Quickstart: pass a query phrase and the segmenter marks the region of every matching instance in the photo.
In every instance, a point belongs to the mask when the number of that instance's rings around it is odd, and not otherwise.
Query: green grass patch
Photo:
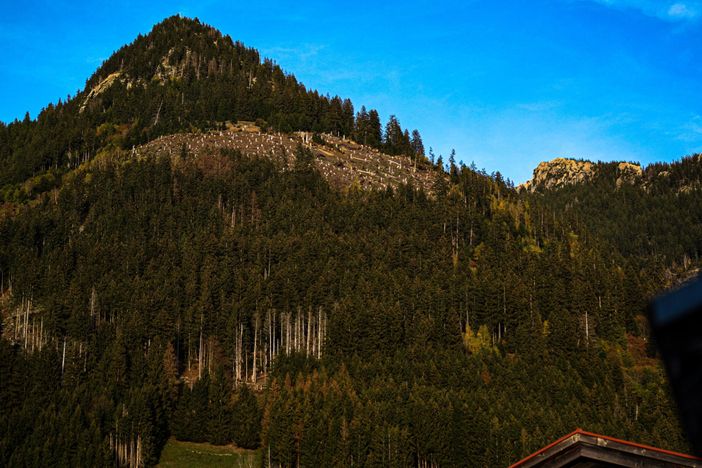
[[[217,446],[205,443],[184,442],[171,438],[164,447],[158,466],[163,467],[177,468],[218,467],[255,468],[261,465],[261,450],[247,450],[239,448],[233,445]]]

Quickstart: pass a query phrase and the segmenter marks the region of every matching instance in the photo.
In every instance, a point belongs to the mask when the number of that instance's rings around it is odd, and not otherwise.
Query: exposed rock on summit
[[[626,162],[620,162],[617,167],[617,174],[616,185],[618,189],[623,183],[633,184],[640,180],[643,175],[643,171],[640,165]]]
[[[643,168],[638,164],[626,162],[612,163],[594,163],[589,161],[564,158],[557,158],[550,161],[540,163],[534,171],[531,179],[519,187],[532,192],[557,189],[569,185],[591,182],[597,177],[604,174],[614,174],[614,179],[617,189],[625,184],[635,184],[643,178]]]
[[[532,179],[521,186],[523,188],[532,192],[538,190],[559,188],[566,185],[586,182],[592,179],[595,174],[593,163],[586,161],[563,158],[557,158],[550,161],[540,163],[534,171]]]

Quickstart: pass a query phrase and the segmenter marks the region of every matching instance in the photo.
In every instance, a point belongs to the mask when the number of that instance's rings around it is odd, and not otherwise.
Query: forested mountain
[[[677,254],[662,240],[647,244],[645,227],[630,229],[618,217],[609,225],[595,203],[609,195],[608,213],[638,213],[636,203],[647,205],[658,191],[694,207],[697,202],[693,159],[665,167],[671,176],[653,184],[618,184],[606,176],[554,190],[517,191],[498,174],[427,161],[419,133],[404,131],[393,116],[383,131],[375,111],[354,113],[350,101],[318,95],[249,49],[196,21],[173,16],[108,59],[77,96],[46,109],[38,118],[0,127],[0,154],[4,201],[0,215],[1,330],[0,351],[0,466],[155,465],[167,437],[262,449],[264,466],[505,466],[577,427],[675,450],[687,450],[642,313],[646,300],[659,291]],[[650,249],[642,257],[621,239],[627,234]],[[686,253],[695,230],[687,229],[674,238]]]
[[[392,115],[387,123],[384,137],[377,111],[361,108],[355,116],[351,100],[321,95],[306,88],[269,59],[262,60],[258,52],[195,20],[174,16],[156,25],[147,36],[139,36],[133,43],[118,50],[87,80],[85,88],[75,96],[46,107],[33,122],[29,117],[6,125],[0,123],[0,160],[3,164],[0,185],[5,200],[14,200],[27,195],[18,185],[33,176],[40,187],[56,185],[64,170],[92,158],[104,147],[130,148],[159,136],[185,130],[221,128],[226,121],[258,121],[259,125],[281,131],[301,130],[351,136],[359,142],[392,154],[424,153],[419,132],[403,130],[397,118]]]

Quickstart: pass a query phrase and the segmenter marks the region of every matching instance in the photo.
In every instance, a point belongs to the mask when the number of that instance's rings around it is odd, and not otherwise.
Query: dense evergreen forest
[[[633,259],[638,258],[649,264],[654,260],[663,268],[673,263],[686,269],[698,266],[702,250],[702,199],[699,195],[702,178],[702,162],[699,155],[692,155],[673,163],[658,163],[649,165],[642,171],[642,175],[626,183],[620,183],[618,163],[597,163],[596,176],[587,183],[569,184],[556,190],[543,191],[538,198],[542,199],[580,232],[588,232],[594,236],[608,241],[622,254]]]
[[[687,450],[642,312],[647,300],[666,283],[666,269],[679,255],[696,253],[696,231],[682,226],[668,251],[666,238],[647,241],[648,223],[608,225],[583,186],[536,194],[519,193],[500,177],[454,163],[434,165],[435,183],[431,195],[407,182],[382,191],[338,190],[321,175],[309,150],[300,144],[291,169],[278,161],[225,150],[196,157],[184,149],[177,155],[133,155],[129,148],[163,134],[192,129],[209,130],[228,120],[254,120],[277,131],[305,130],[340,134],[393,154],[424,155],[420,135],[404,131],[393,117],[382,131],[376,111],[354,113],[351,102],[310,92],[257,53],[195,21],[174,16],[111,57],[88,81],[85,91],[31,119],[0,127],[0,155],[4,202],[0,218],[1,327],[0,354],[0,466],[75,466],[154,465],[168,437],[262,449],[264,466],[506,466],[577,427],[674,450]],[[632,200],[647,206],[656,189],[635,196],[602,183],[592,188],[594,201],[614,192],[607,210],[641,214]],[[694,217],[699,200],[694,189],[675,198],[661,187],[662,199],[684,203]],[[564,206],[569,190],[578,191],[579,205]],[[111,85],[97,93],[95,88],[116,73]],[[653,224],[659,208],[651,208],[645,221]]]

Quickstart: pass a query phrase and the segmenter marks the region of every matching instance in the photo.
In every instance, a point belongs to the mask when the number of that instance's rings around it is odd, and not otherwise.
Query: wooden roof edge
[[[560,438],[510,466],[509,468],[518,468],[527,466],[528,462],[532,461],[536,458],[544,454],[551,449],[562,444],[570,439],[573,439],[570,445],[579,441],[578,435],[597,438],[612,442],[661,454],[678,457],[694,461],[702,462],[702,458],[696,456],[673,451],[638,443],[586,431],[580,428],[576,428],[575,430]]]
[[[683,453],[660,448],[625,440],[599,434],[587,431],[581,429],[577,429],[576,432],[578,432],[582,435],[598,438],[617,443],[633,447],[659,453],[702,462],[702,458],[692,455]]]
[[[522,466],[533,459],[543,454],[552,448],[562,443],[578,434],[581,429],[577,428],[576,430],[563,436],[555,441],[551,443],[521,460],[509,466],[509,468],[517,468]]]

